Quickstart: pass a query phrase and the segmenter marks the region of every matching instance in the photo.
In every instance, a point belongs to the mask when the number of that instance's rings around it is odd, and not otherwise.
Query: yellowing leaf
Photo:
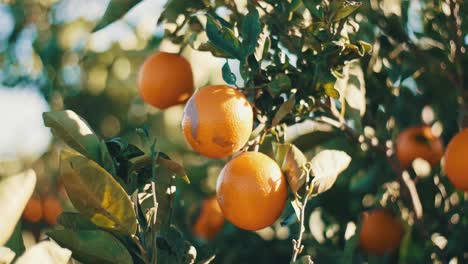
[[[95,224],[103,228],[127,234],[134,234],[136,231],[136,218],[132,203],[129,197],[124,190],[106,170],[93,161],[77,153],[69,151],[62,151],[61,158],[61,176],[68,195],[71,201],[78,211],[89,218]]]
[[[311,183],[312,189],[311,188],[312,194],[319,194],[324,192],[331,188],[335,182],[340,173],[346,169],[349,165],[351,161],[351,157],[346,153],[342,151],[334,150],[325,150],[318,153],[309,163],[311,166],[312,174],[313,178]]]
[[[36,174],[32,169],[21,173],[0,179],[0,210],[1,214],[0,221],[0,246],[3,246],[9,239],[11,235],[12,235],[26,205],[33,192],[36,182]]]
[[[306,157],[304,155],[295,145],[291,144],[285,144],[273,143],[273,149],[275,154],[275,158],[285,175],[288,181],[289,186],[292,192],[295,193],[300,189],[305,182],[306,178],[305,172],[303,168],[307,161]]]

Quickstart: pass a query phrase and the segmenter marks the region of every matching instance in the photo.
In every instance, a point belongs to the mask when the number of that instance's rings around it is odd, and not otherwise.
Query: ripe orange
[[[412,162],[417,158],[421,158],[429,162],[433,166],[439,163],[443,155],[444,151],[442,140],[438,137],[434,135],[430,126],[419,126],[406,129],[401,133],[397,139],[396,148],[396,155],[402,167],[406,169],[411,166]]]
[[[46,222],[51,225],[54,225],[58,223],[58,218],[59,216],[62,212],[62,207],[60,202],[56,197],[52,196],[47,196],[47,197],[43,199],[42,204],[43,214],[45,222]]]
[[[192,71],[189,62],[180,55],[163,52],[158,52],[147,58],[141,67],[138,78],[139,93],[143,100],[147,103],[153,106],[161,109],[165,109],[171,106],[185,103],[193,93],[194,89],[194,84]]]
[[[218,202],[225,217],[233,224],[240,228],[253,231],[264,228],[274,223],[280,216],[285,206],[288,194],[287,189],[286,180],[281,170],[275,161],[266,155],[258,152],[245,152],[229,161],[222,170],[217,181],[216,189]]]
[[[399,247],[403,234],[403,227],[400,221],[393,216],[390,212],[382,209],[376,209],[362,214],[362,219],[361,228],[359,236],[360,244],[361,248],[368,253],[376,255],[383,255],[396,249]]]
[[[221,230],[224,224],[224,217],[218,203],[216,197],[211,197],[203,200],[200,213],[193,227],[193,233],[197,236],[206,240],[213,239],[217,233]]]
[[[182,123],[183,131],[186,139],[193,149],[203,155],[213,158],[223,158],[231,155],[241,149],[249,139],[253,126],[253,111],[246,97],[239,91],[231,87],[224,85],[215,85],[205,87],[193,95],[188,102],[185,107]]]
[[[35,197],[31,197],[29,201],[27,203],[24,209],[23,214],[23,218],[28,221],[32,223],[35,223],[41,220],[43,216],[41,200],[39,198]]]
[[[468,191],[468,163],[466,159],[468,155],[468,129],[465,128],[460,132],[452,138],[447,147],[445,154],[445,158],[444,169],[449,179],[456,188],[463,191]]]

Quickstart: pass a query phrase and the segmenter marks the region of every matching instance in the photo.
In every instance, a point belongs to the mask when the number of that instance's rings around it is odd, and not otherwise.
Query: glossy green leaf
[[[261,27],[258,10],[253,7],[245,17],[242,24],[241,33],[242,39],[243,37],[242,43],[243,53],[244,57],[246,57],[253,53],[257,44],[258,39],[261,32]]]
[[[336,150],[324,150],[315,155],[314,157],[309,163],[311,167],[311,176],[313,176],[311,184],[311,194],[316,195],[322,193],[326,191],[332,187],[340,173],[344,171],[349,165],[351,161],[351,157],[345,152]]]
[[[100,140],[84,119],[71,110],[65,110],[63,111],[47,112],[43,114],[43,119],[46,126],[51,128],[54,135],[62,140],[75,150],[87,157],[97,162],[100,162]]]
[[[239,41],[232,30],[226,27],[220,25],[209,16],[207,16],[206,31],[208,38],[213,45],[218,49],[225,53],[229,57],[242,58],[242,50],[240,46],[240,42]]]
[[[87,218],[83,216],[79,213],[71,212],[64,212],[59,216],[58,221],[58,223],[63,226],[70,229],[75,230],[91,230],[98,229],[98,227],[94,224]]]
[[[236,81],[236,77],[235,74],[233,74],[229,66],[229,63],[227,62],[223,65],[222,70],[222,76],[225,82],[231,85],[235,85]]]
[[[133,264],[132,257],[126,248],[119,240],[109,233],[103,230],[81,230],[75,231],[67,229],[62,230],[53,230],[47,233],[48,235],[60,245],[69,249],[73,252],[73,257],[79,261],[84,263],[109,264]]]
[[[3,246],[10,238],[13,234],[24,209],[34,190],[36,182],[36,174],[32,169],[24,172],[14,175],[8,177],[0,178],[0,210],[1,214],[0,221],[0,246]]]
[[[111,0],[109,3],[105,12],[99,23],[96,26],[93,31],[96,31],[101,29],[114,22],[122,17],[132,8],[140,2],[142,1],[140,0]]]
[[[304,184],[306,179],[306,175],[304,170],[304,166],[307,162],[307,160],[303,153],[298,149],[295,145],[287,143],[288,144],[273,143],[273,151],[275,155],[275,159],[280,166],[286,177],[290,188],[293,193],[296,193]]]
[[[39,243],[32,246],[21,256],[16,260],[15,264],[21,264],[42,263],[65,264],[69,263],[72,253],[69,249],[61,247],[54,242],[50,241],[43,241]]]
[[[136,217],[130,199],[124,190],[109,173],[96,163],[77,153],[68,151],[62,151],[61,158],[61,177],[70,200],[78,211],[89,218],[95,224],[103,228],[127,234],[134,234],[136,230]]]

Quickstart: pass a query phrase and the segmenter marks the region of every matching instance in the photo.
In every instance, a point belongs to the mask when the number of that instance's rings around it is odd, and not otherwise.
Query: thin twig
[[[294,264],[296,261],[299,254],[303,251],[304,245],[302,245],[302,242],[303,236],[305,232],[305,214],[306,206],[310,196],[310,187],[308,183],[306,183],[306,194],[304,195],[300,210],[300,227],[299,234],[297,240],[295,239],[292,240],[293,246],[293,254],[290,261],[290,264]]]

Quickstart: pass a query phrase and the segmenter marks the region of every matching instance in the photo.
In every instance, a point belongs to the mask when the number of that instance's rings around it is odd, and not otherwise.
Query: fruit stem
[[[306,206],[310,196],[309,187],[310,189],[309,184],[306,184],[306,191],[301,204],[300,213],[300,228],[297,240],[295,239],[292,240],[293,248],[293,254],[290,261],[290,264],[294,264],[296,261],[298,256],[302,251],[304,247],[304,245],[302,245],[303,234],[305,233],[305,214]]]

